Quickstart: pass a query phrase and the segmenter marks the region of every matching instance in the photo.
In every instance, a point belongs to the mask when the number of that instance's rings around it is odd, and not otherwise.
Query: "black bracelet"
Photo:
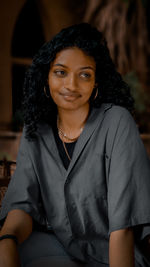
[[[13,239],[15,242],[17,246],[18,244],[18,240],[16,236],[11,234],[8,234],[0,236],[0,241],[4,239]]]

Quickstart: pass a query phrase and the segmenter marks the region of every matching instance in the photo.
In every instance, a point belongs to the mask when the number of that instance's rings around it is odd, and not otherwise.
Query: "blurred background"
[[[112,58],[115,64],[117,69],[123,76],[130,86],[135,100],[135,118],[145,145],[150,156],[150,0],[12,0],[6,0],[0,2],[0,99],[0,163],[1,171],[0,175],[2,178],[10,176],[15,164],[23,123],[21,111],[22,89],[25,73],[32,61],[32,58],[44,42],[49,40],[64,27],[77,23],[84,22],[89,22],[103,32],[108,44]]]

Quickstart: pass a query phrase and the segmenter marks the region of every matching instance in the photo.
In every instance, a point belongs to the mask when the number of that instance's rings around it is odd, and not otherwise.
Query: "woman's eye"
[[[87,73],[81,73],[80,76],[84,78],[90,78],[91,76],[91,74]]]
[[[61,77],[65,76],[66,72],[62,70],[55,70],[54,72],[57,76],[61,76]]]

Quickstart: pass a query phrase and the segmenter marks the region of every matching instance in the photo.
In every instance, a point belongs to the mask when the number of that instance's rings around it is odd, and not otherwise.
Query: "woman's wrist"
[[[18,244],[18,240],[16,235],[10,234],[3,234],[5,235],[1,235],[0,238],[0,243],[2,240],[9,239],[10,239],[14,241],[17,246]]]

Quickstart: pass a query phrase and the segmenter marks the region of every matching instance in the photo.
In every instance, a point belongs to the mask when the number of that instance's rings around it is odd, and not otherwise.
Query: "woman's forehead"
[[[69,47],[62,50],[57,53],[55,58],[51,65],[52,66],[57,65],[55,64],[60,64],[64,65],[67,64],[68,65],[72,64],[82,66],[87,66],[87,65],[91,66],[95,71],[96,65],[95,61],[93,57],[86,54],[84,51],[77,47]]]

